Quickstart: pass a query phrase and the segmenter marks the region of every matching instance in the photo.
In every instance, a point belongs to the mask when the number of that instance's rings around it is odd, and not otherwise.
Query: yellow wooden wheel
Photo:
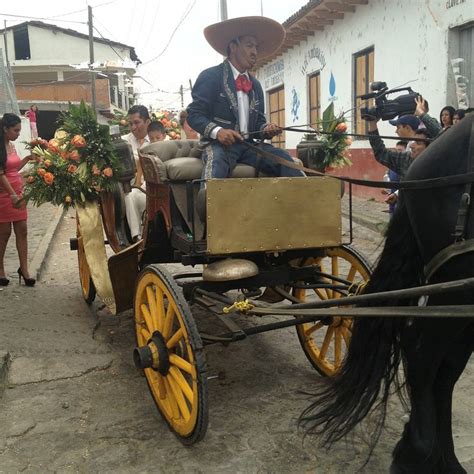
[[[79,222],[77,220],[77,251],[78,257],[79,275],[82,293],[83,297],[87,304],[91,305],[96,296],[96,290],[94,284],[92,280],[89,266],[86,259],[84,248],[83,239],[81,234]]]
[[[351,337],[352,329],[352,318],[337,317],[312,323],[307,323],[296,326],[298,337],[308,359],[318,372],[325,376],[334,376],[340,368]],[[361,254],[348,245],[325,249],[325,257],[309,258],[304,260],[300,265],[318,265],[323,273],[354,283],[354,287],[361,283],[367,282],[371,274],[371,265]],[[344,296],[336,290],[319,288],[313,289],[293,288],[293,295],[301,301],[337,299]],[[328,277],[323,279],[323,283],[338,284],[341,283]]]
[[[202,342],[188,305],[180,289],[168,272],[161,265],[150,265],[145,268],[138,277],[135,296],[134,311],[137,347],[134,351],[134,360],[137,367],[144,370],[151,394],[160,412],[176,436],[185,444],[192,444],[202,439],[207,429],[208,415],[206,366]]]

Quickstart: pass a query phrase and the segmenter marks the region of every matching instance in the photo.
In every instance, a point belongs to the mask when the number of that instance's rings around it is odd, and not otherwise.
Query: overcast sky
[[[222,59],[206,42],[203,35],[204,27],[220,20],[219,0],[77,0],[67,2],[63,0],[18,0],[7,2],[3,0],[0,4],[0,21],[6,20],[8,26],[28,19],[8,17],[4,14],[21,15],[42,18],[46,22],[87,33],[87,25],[83,24],[61,22],[57,20],[87,22],[87,4],[93,6],[94,25],[104,37],[135,47],[138,56],[144,64],[139,67],[137,75],[142,77],[152,85],[140,79],[135,79],[136,90],[145,93],[139,96],[140,103],[163,109],[171,107],[180,108],[180,97],[177,93],[181,84],[189,90],[189,80],[194,81],[201,70],[219,63]],[[305,4],[308,0],[227,0],[228,18],[250,15],[260,15],[263,7],[263,14],[278,21],[283,22]],[[185,91],[184,105],[190,102],[189,91]],[[147,93],[158,89],[169,92]],[[115,59],[115,53],[111,50],[111,59]],[[177,30],[169,43],[170,36]],[[72,12],[76,13],[63,15]]]

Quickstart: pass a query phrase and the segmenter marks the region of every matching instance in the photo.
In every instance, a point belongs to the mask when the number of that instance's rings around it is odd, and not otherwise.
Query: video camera
[[[389,120],[401,115],[414,114],[416,107],[415,99],[420,95],[415,92],[409,87],[398,88],[389,90],[387,86],[386,82],[377,81],[370,84],[370,88],[373,92],[356,97],[365,100],[375,99],[375,107],[362,107],[360,110],[362,119],[367,120],[372,120],[376,119]],[[393,99],[388,99],[388,95],[404,91],[408,92]]]

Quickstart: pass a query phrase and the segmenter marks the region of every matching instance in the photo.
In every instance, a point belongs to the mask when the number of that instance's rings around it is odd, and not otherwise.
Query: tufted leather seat
[[[145,146],[140,149],[140,153],[143,170],[146,181],[161,183],[168,181],[183,181],[197,179],[201,178],[203,164],[201,158],[202,150],[197,140],[174,140],[151,143]],[[255,177],[255,170],[252,166],[238,164],[233,171],[232,177],[240,178]]]

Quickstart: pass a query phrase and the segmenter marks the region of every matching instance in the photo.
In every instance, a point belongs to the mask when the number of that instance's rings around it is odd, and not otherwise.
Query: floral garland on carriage
[[[116,177],[120,167],[119,160],[114,151],[109,132],[109,127],[97,123],[96,115],[92,108],[87,105],[82,101],[79,106],[70,105],[68,112],[62,114],[58,122],[59,128],[54,138],[48,141],[39,138],[29,142],[27,146],[37,157],[27,178],[23,197],[25,201],[32,201],[37,207],[46,202],[66,207],[73,206],[78,203],[97,200],[101,192],[112,190],[116,182]]]

